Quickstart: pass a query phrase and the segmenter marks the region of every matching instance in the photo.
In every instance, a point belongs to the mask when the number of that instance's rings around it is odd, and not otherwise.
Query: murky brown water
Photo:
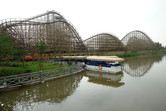
[[[145,57],[130,59],[126,61],[123,65],[123,72],[116,75],[109,74],[105,73],[97,73],[89,71],[72,76],[50,81],[43,83],[25,87],[21,87],[15,90],[0,93],[0,111],[166,111],[166,56],[154,56],[152,57]]]

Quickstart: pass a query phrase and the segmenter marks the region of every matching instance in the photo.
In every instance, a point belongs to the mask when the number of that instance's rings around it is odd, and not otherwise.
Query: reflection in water
[[[165,111],[166,107],[166,97],[165,99],[166,90],[165,86],[166,82],[165,80],[166,76],[165,71],[166,73],[166,67],[165,69],[166,62],[166,58],[158,57],[147,57],[145,58],[141,57],[127,60],[124,64],[124,71],[119,74],[115,74],[96,72],[86,71],[80,74],[76,74],[76,75],[58,79],[46,82],[42,84],[37,84],[32,86],[17,88],[19,89],[6,92],[0,92],[0,111],[141,111]],[[133,78],[126,75],[130,74],[132,76],[140,76],[145,74],[147,71],[147,75],[140,78]],[[155,63],[159,61],[161,63]],[[83,77],[84,73],[86,75]],[[127,73],[123,72],[126,71]]]
[[[88,71],[86,71],[85,76],[89,77],[88,83],[89,82],[91,82],[96,84],[107,85],[105,86],[119,87],[125,84],[126,83],[120,82],[123,76],[123,72],[117,73],[119,74],[114,74],[102,72]]]
[[[148,57],[139,57],[132,59],[127,60],[123,63],[122,67],[123,65],[123,70],[128,74],[134,77],[140,77],[146,74],[150,69],[155,62],[160,62],[162,60],[163,56],[150,56]]]
[[[51,81],[46,82],[43,84],[38,84],[28,87],[20,88],[16,90],[14,90],[10,92],[4,93],[6,92],[0,93],[0,108],[1,106],[0,110],[10,110],[12,111],[13,109],[17,110],[17,108],[20,110],[30,110],[27,108],[32,108],[35,102],[39,103],[40,102],[58,103],[59,103],[66,99],[69,96],[74,92],[83,76],[81,75],[83,74],[77,74],[77,75],[66,77]],[[2,108],[4,109],[1,109]]]

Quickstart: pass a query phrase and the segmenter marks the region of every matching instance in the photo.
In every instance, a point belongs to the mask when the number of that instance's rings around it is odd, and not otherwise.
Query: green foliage
[[[130,52],[134,53],[137,53],[137,50],[133,50]]]
[[[14,45],[15,47],[15,45],[11,38],[6,34],[0,34],[0,59],[9,58],[7,57],[11,56],[15,48]]]
[[[80,56],[79,52],[78,54],[77,52],[76,56]]]
[[[24,55],[25,52],[22,50],[16,49],[18,50],[13,50],[12,55],[15,57],[19,57],[23,55]]]
[[[47,48],[46,43],[43,41],[39,41],[41,42],[36,42],[36,49],[38,53],[42,55],[43,54],[44,54]]]
[[[158,53],[156,52],[152,52],[152,55],[158,55]]]
[[[5,63],[1,62],[3,63],[0,63],[0,77],[2,77],[7,76],[20,74],[27,73],[40,71],[39,64],[41,63],[26,62],[24,67],[23,65],[22,67],[22,64],[18,62],[10,62],[8,66],[6,68]],[[43,62],[42,64],[43,66],[42,70],[47,70],[61,67],[68,66],[66,65],[62,65],[59,63],[47,63]]]
[[[0,77],[9,76],[17,74],[25,73],[24,72],[23,70],[19,70],[12,68],[8,69],[10,68],[4,68],[0,70]]]
[[[118,54],[115,56],[122,57],[129,57],[140,56],[140,54],[138,53],[126,53],[122,54]]]

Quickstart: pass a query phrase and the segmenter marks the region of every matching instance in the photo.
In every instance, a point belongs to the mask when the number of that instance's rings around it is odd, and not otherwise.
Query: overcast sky
[[[166,0],[0,0],[0,20],[7,18],[27,18],[52,10],[56,11],[63,15],[66,19],[72,23],[82,38],[84,40],[94,35],[101,33],[110,33],[116,35],[120,40],[128,33],[134,30],[139,30],[145,32],[153,41],[162,43],[163,46],[166,46]]]

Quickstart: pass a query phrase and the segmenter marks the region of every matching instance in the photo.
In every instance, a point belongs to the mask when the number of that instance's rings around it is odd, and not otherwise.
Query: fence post
[[[64,67],[64,74],[66,74],[66,67]]]
[[[21,81],[19,75],[17,75],[18,81],[20,85]]]
[[[70,66],[70,72],[72,75],[73,70],[72,66]]]
[[[32,73],[30,73],[30,80],[32,83]]]
[[[40,74],[40,81],[43,81],[43,71],[41,69]]]
[[[5,87],[7,87],[7,83],[5,78],[4,76],[4,80],[3,87],[7,88]]]

